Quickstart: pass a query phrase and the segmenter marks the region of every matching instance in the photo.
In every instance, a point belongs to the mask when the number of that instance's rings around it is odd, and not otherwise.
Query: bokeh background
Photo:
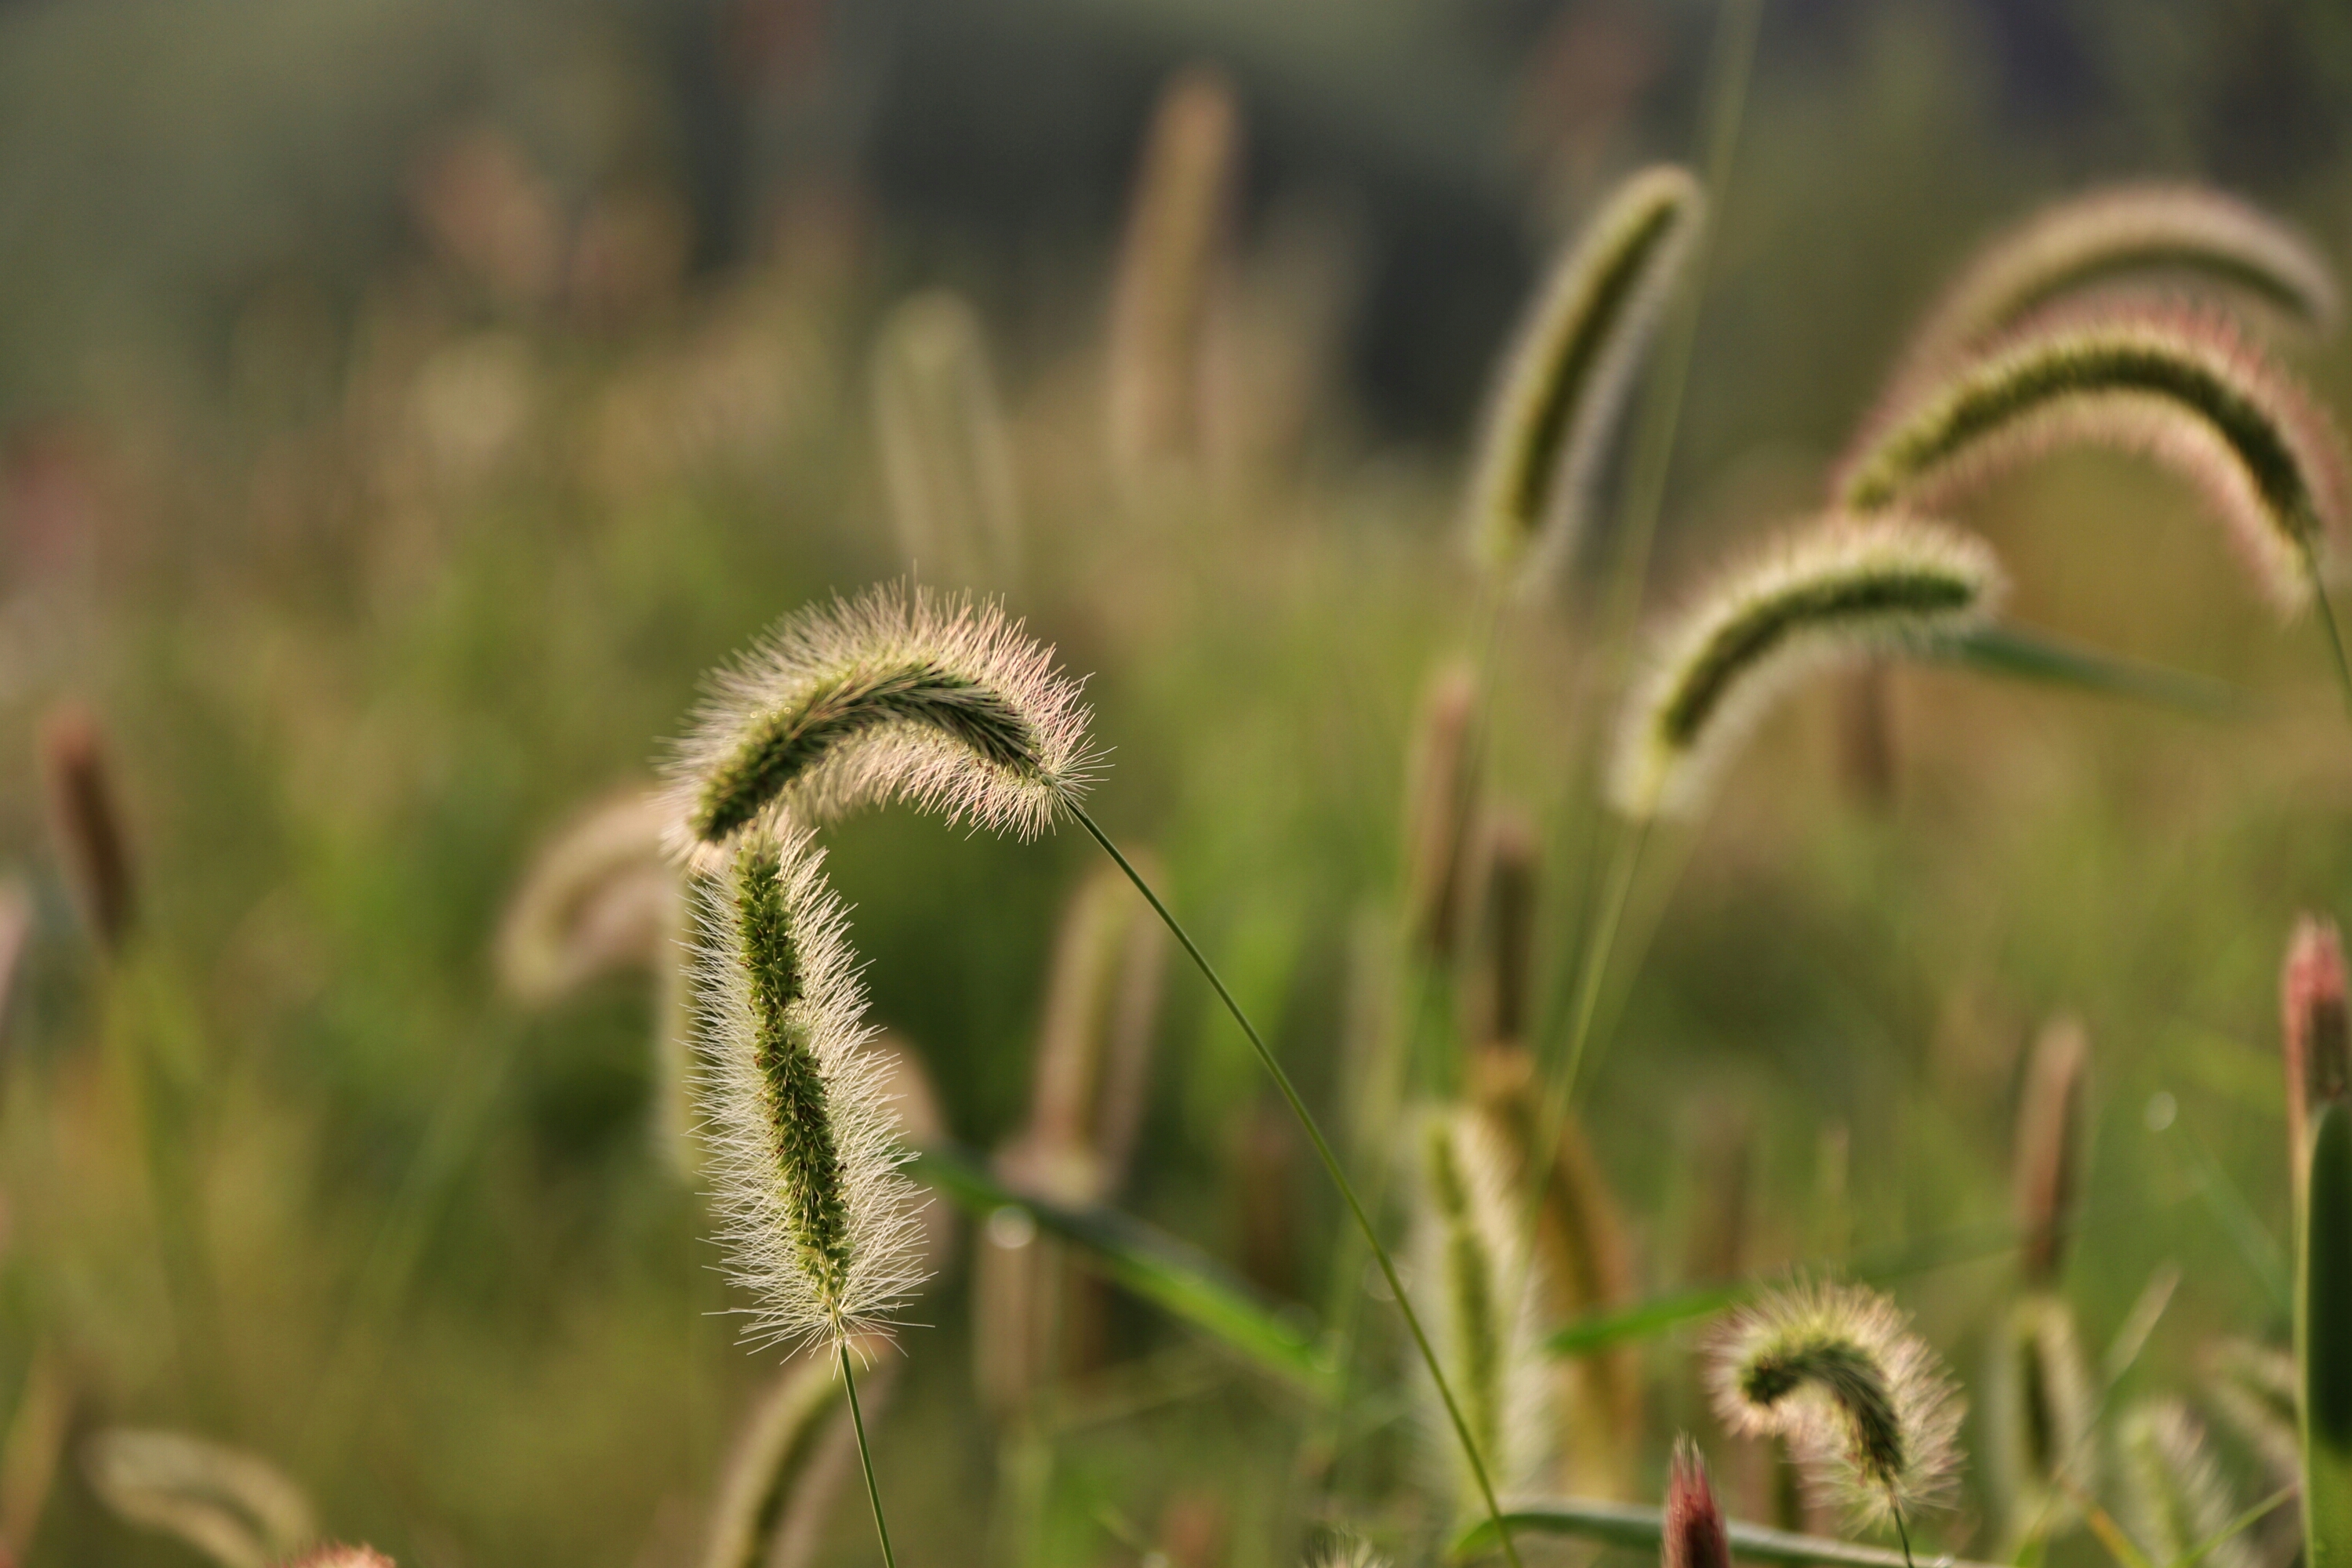
[[[1468,646],[1475,584],[1457,531],[1458,486],[1485,378],[1545,257],[1618,176],[1655,159],[1694,161],[1715,5],[1694,0],[0,0],[0,860],[17,892],[0,1063],[0,1401],[22,1410],[37,1365],[71,1392],[54,1478],[0,1496],[28,1563],[186,1563],[187,1547],[114,1520],[84,1483],[75,1445],[112,1424],[198,1431],[268,1456],[308,1489],[328,1528],[419,1565],[689,1563],[729,1435],[773,1358],[740,1347],[700,1201],[656,1146],[657,984],[625,967],[538,1007],[500,991],[495,933],[531,856],[581,811],[646,781],[709,668],[794,606],[901,574],[994,593],[1092,681],[1105,822],[1139,846],[1318,1104],[1343,1122],[1348,1056],[1400,897],[1407,744],[1428,672]],[[2282,1335],[2285,1213],[2273,976],[2294,912],[2342,907],[2352,856],[2352,751],[2311,625],[2277,630],[2189,497],[2130,463],[2081,457],[2007,481],[1968,510],[2012,566],[2021,621],[2259,690],[2259,716],[2230,724],[1945,673],[1895,678],[1892,773],[1857,781],[1832,691],[1801,700],[1757,737],[1708,820],[1645,878],[1586,1114],[1646,1293],[1844,1250],[1872,1255],[2002,1223],[2022,1047],[2048,1017],[2076,1015],[2092,1040],[2094,1132],[2070,1292],[2097,1348],[2168,1261],[2186,1272],[2133,1384],[2182,1384],[2214,1334]],[[1975,241],[2043,201],[2103,180],[2156,175],[2215,182],[2352,249],[2352,11],[2315,0],[1767,0],[1663,513],[1652,603],[1808,505],[1912,319]],[[1288,1563],[1303,1542],[1297,1399],[1116,1296],[1087,1354],[1018,1420],[982,1396],[967,1236],[912,1319],[877,1449],[905,1562]],[[955,1141],[997,1150],[1023,1126],[1059,911],[1095,865],[1074,833],[1024,847],[889,813],[831,835],[877,1019],[925,1065]],[[1238,1038],[1190,973],[1169,973],[1121,1205],[1319,1313],[1340,1216]],[[1171,79],[1220,72],[1240,149],[1187,435],[1139,477],[1106,426],[1112,282],[1149,121]],[[875,346],[903,300],[947,287],[971,303],[1002,403],[1016,552],[965,560],[894,511]],[[1593,594],[1575,578],[1504,646],[1487,787],[1542,829],[1538,973],[1556,984],[1589,899],[1594,721],[1614,700],[1582,651]],[[36,736],[63,702],[95,717],[130,841],[136,931],[111,959],[80,916],[45,798]],[[176,1350],[131,1060],[169,1061],[221,1318],[206,1365]],[[1339,1510],[1410,1528],[1410,1418],[1379,1405],[1349,1432]],[[1968,1378],[2012,1268],[1996,1252],[1901,1289]],[[1644,1477],[1677,1425],[1703,1426],[1684,1330],[1645,1343]],[[841,1493],[819,1560],[876,1560],[860,1500]],[[2352,397],[2340,342],[2301,360],[2327,402]]]

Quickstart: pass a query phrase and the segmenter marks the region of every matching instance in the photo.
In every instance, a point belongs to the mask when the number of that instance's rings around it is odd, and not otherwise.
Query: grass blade
[[[1636,1551],[1657,1551],[1664,1536],[1661,1509],[1585,1499],[1559,1499],[1525,1504],[1506,1511],[1503,1521],[1511,1530],[1573,1537]],[[1750,1563],[1832,1565],[1835,1568],[1906,1568],[1902,1552],[1826,1538],[1809,1536],[1740,1521],[1726,1521],[1733,1558]],[[1490,1548],[1496,1536],[1494,1521],[1480,1521],[1456,1539],[1449,1555],[1458,1560]],[[1917,1558],[1918,1568],[1982,1568],[1986,1566],[1942,1556]]]
[[[2344,1568],[2352,1563],[2352,1101],[2327,1102],[2315,1116],[2308,1146],[2309,1184],[2303,1219],[2295,1306],[2296,1355],[2302,1383],[2303,1490],[2307,1568]]]
[[[1172,1237],[1111,1209],[1065,1205],[1014,1191],[994,1179],[970,1155],[935,1144],[919,1152],[908,1173],[982,1218],[1009,1207],[1027,1215],[1039,1229],[1083,1249],[1110,1280],[1169,1312],[1228,1349],[1321,1401],[1336,1394],[1336,1370],[1313,1333],[1292,1323],[1248,1287],[1205,1256]]]
[[[1945,658],[1980,673],[2070,687],[2102,695],[2129,699],[2209,720],[2247,717],[2252,706],[2247,695],[2222,682],[2189,673],[2126,660],[2042,635],[2006,626],[1990,626],[1958,637],[1948,647]]]

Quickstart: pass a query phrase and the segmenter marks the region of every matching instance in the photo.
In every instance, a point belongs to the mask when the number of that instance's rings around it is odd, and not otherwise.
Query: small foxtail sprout
[[[1583,528],[1605,458],[1661,315],[1692,250],[1705,210],[1705,193],[1686,169],[1665,165],[1636,174],[1618,188],[1561,257],[1502,362],[1474,462],[1468,501],[1477,552],[1489,572],[1528,593],[1549,580],[1570,554]]]
[[[1905,1318],[1886,1299],[1863,1288],[1824,1284],[1779,1289],[1743,1310],[1715,1338],[1709,1373],[1715,1409],[1728,1428],[1742,1435],[1789,1438],[1817,1492],[1847,1504],[1858,1520],[1893,1521],[1909,1556],[1907,1520],[1946,1500],[1958,1461],[1954,1439],[1963,1408],[1933,1352],[1907,1331]]]
[[[1990,550],[1979,540],[1940,525],[1892,516],[1869,519],[1833,517],[1788,540],[1717,586],[1658,642],[1651,674],[1629,704],[1614,758],[1611,792],[1619,809],[1636,822],[1691,812],[1701,800],[1706,778],[1775,695],[1803,675],[1826,667],[1888,654],[1926,653],[1979,625],[1996,605],[2005,584]]]
[[[2212,1568],[2252,1568],[2254,1557],[2243,1537],[2231,1531],[2239,1510],[2221,1472],[2207,1448],[2203,1426],[2179,1400],[2165,1398],[2145,1402],[2127,1411],[2117,1425],[2116,1447],[2125,1489],[2126,1518],[2137,1543],[2154,1564],[2179,1564],[2195,1554]]]
[[[732,668],[722,672],[671,766],[672,849],[697,859],[779,804],[801,820],[819,823],[892,800],[1031,837],[1070,811],[1086,785],[1089,762],[1077,684],[1054,671],[1050,655],[992,605],[887,586],[788,617]]]
[[[2319,405],[2225,316],[2179,309],[2069,313],[2031,325],[1921,392],[1900,394],[1866,424],[1832,484],[1833,502],[1864,513],[1906,502],[1931,506],[2023,461],[2057,447],[2089,443],[2140,452],[2189,480],[2226,526],[2265,596],[2283,616],[2293,616],[2313,601],[2324,551],[2346,528],[2347,484],[2341,440]]]
[[[2314,332],[2332,331],[2341,312],[2338,290],[2327,264],[2306,238],[2277,219],[2226,194],[2189,184],[2133,184],[2103,188],[2057,204],[1992,240],[1964,270],[1929,313],[1903,358],[1899,379],[1909,383],[1948,365],[2036,310],[2065,296],[2140,281],[2179,282],[2252,302],[2261,310]]]

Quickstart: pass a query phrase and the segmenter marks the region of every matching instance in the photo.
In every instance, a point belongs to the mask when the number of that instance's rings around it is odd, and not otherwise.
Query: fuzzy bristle
[[[2221,192],[2188,184],[2133,184],[2096,190],[2056,204],[1990,242],[1931,310],[1903,358],[1903,379],[1915,381],[2058,298],[2139,279],[2172,280],[2249,301],[2305,329],[2332,331],[2340,314],[2339,292],[2329,266],[2306,237],[2271,216]]]
[[[1708,1361],[1714,1406],[1727,1427],[1744,1436],[1788,1437],[1817,1492],[1844,1502],[1860,1520],[1909,1519],[1946,1500],[1958,1462],[1955,1438],[1963,1405],[1933,1352],[1906,1330],[1906,1321],[1887,1299],[1862,1288],[1822,1283],[1775,1290],[1738,1313],[1715,1338]]]
[[[1429,1293],[1429,1329],[1463,1417],[1497,1491],[1507,1493],[1535,1486],[1550,1458],[1552,1383],[1540,1353],[1538,1318],[1543,1293],[1541,1268],[1524,1246],[1526,1205],[1516,1198],[1504,1152],[1483,1119],[1470,1111],[1433,1112],[1424,1124],[1418,1245],[1421,1276],[1436,1283]],[[1481,1494],[1443,1418],[1433,1413],[1428,1423],[1434,1450],[1441,1449],[1463,1506],[1475,1510]],[[1423,1382],[1424,1392],[1434,1399],[1434,1385]]]
[[[1608,449],[1662,311],[1691,252],[1705,209],[1704,193],[1687,170],[1664,165],[1637,173],[1620,185],[1562,255],[1507,352],[1485,420],[1469,492],[1471,521],[1479,553],[1489,569],[1527,591],[1546,581],[1575,549]]]
[[[897,1169],[905,1157],[879,1081],[884,1060],[865,1048],[870,1034],[840,908],[805,832],[779,836],[757,827],[742,837],[727,874],[701,879],[698,1003],[704,1027],[698,1086],[709,1167],[733,1274],[760,1301],[746,1337],[794,1347],[884,1333],[891,1307],[921,1283],[920,1229],[912,1186]]]
[[[991,605],[892,585],[793,615],[714,679],[712,694],[668,769],[671,849],[692,861],[780,805],[803,823],[824,823],[862,807],[895,800],[1030,838],[1055,822],[1083,794],[1090,762],[1078,684],[1054,669],[1051,653]]]
[[[1677,1438],[1672,1457],[1664,1515],[1660,1568],[1730,1568],[1729,1542],[1724,1518],[1713,1492],[1706,1464],[1694,1441],[1686,1434]]]
[[[2179,1563],[2199,1551],[2210,1568],[2252,1568],[2254,1557],[2244,1536],[2226,1533],[2239,1510],[2216,1463],[2207,1450],[2203,1427],[2182,1404],[2174,1399],[2157,1399],[2134,1406],[2117,1425],[2116,1446],[2125,1484],[2126,1519],[2136,1542],[2154,1563]]]
[[[1867,519],[1833,516],[1793,536],[1726,578],[1656,642],[1649,676],[1628,706],[1612,768],[1612,795],[1619,809],[1635,819],[1689,812],[1702,796],[1706,779],[1776,695],[1805,673],[1879,655],[1927,651],[1978,625],[1990,614],[2006,584],[1990,550],[1982,542],[1945,526],[1884,514]]]
[[[1866,423],[1832,487],[1837,504],[1864,513],[1904,503],[1935,506],[2051,449],[2081,445],[2106,446],[2144,455],[2189,480],[2228,530],[2264,595],[2284,616],[2307,605],[2315,587],[2311,565],[2346,531],[2347,487],[2342,439],[2318,404],[2227,318],[2207,310],[2140,309],[2062,311],[2031,323],[1925,389],[1901,393]]]

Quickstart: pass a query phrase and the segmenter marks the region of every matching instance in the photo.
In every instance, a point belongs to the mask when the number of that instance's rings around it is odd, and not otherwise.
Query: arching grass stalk
[[[2307,536],[2300,542],[2305,566],[2311,576],[2311,592],[2317,617],[2326,637],[2338,685],[2348,716],[2352,716],[2352,662],[2347,662],[2347,650],[2321,570],[2315,540]]]
[[[1317,1121],[1285,1069],[1204,954],[1160,897],[1081,804],[1071,802],[1066,808],[1128,876],[1213,989],[1247,1039],[1295,1116],[1352,1215],[1381,1271],[1441,1399],[1485,1507],[1495,1524],[1506,1556],[1514,1568],[1521,1568],[1519,1556],[1507,1526],[1485,1462],[1419,1317],[1412,1307],[1388,1248],[1381,1241],[1371,1216]]]
[[[846,1392],[862,1472],[886,1568],[896,1568],[895,1557],[875,1476],[847,1341],[844,1338],[837,1345],[839,1365]]]

